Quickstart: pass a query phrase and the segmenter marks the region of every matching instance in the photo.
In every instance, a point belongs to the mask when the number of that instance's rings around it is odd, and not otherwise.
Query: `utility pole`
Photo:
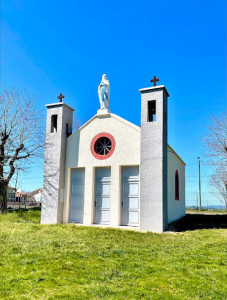
[[[198,212],[198,192],[196,192],[196,208]]]
[[[226,193],[226,198],[227,196],[227,181],[225,181],[224,185],[225,183]],[[227,210],[227,203],[225,203],[226,205],[226,212]]]
[[[200,157],[197,157],[198,161],[199,171],[199,202],[200,212],[201,210],[201,183],[200,168]]]

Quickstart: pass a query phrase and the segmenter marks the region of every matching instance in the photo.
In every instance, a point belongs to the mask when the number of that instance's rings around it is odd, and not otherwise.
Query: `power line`
[[[20,179],[27,179],[25,180],[30,179],[35,179],[40,178],[40,179],[44,177],[42,176],[38,176],[40,177],[31,177],[27,178],[25,177],[20,177]]]
[[[192,176],[193,175],[188,175],[184,177],[194,177],[198,178],[198,175]],[[213,175],[202,175],[199,177],[211,177]]]
[[[186,166],[190,166],[196,164],[198,162],[192,162],[194,163],[186,164]]]
[[[186,195],[188,193],[195,193],[199,191],[186,191]],[[213,192],[207,192],[204,191],[201,193],[205,194],[203,193],[213,194]]]
[[[202,182],[208,184],[209,184],[210,180],[211,179],[202,179],[204,180],[200,182]],[[199,180],[185,180],[185,182],[192,182],[196,183],[197,181],[197,184]]]
[[[40,182],[30,182],[27,184],[37,184],[37,183],[41,184],[43,182],[38,181]],[[27,183],[23,182],[23,185]]]

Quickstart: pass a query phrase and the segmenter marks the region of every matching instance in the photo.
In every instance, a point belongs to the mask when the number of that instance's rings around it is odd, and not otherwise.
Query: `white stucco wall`
[[[121,189],[121,166],[131,166],[140,164],[140,128],[133,124],[113,114],[103,116],[96,116],[89,121],[76,132],[67,139],[66,162],[65,172],[66,176],[65,186],[64,203],[63,222],[67,224],[69,217],[70,183],[70,178],[71,168],[85,167],[84,217],[84,224],[89,225],[93,224],[94,198],[94,184],[95,168],[98,167],[107,166],[111,167],[111,190],[110,195],[111,199],[110,212],[110,226],[116,227],[120,225],[121,220],[120,211]],[[97,159],[91,154],[90,146],[93,138],[98,134],[104,132],[111,134],[114,137],[116,144],[114,153],[108,158],[104,160]]]
[[[110,212],[110,226],[115,227],[121,225],[121,166],[140,166],[140,127],[133,124],[113,114],[103,116],[95,116],[67,139],[66,155],[65,176],[64,204],[63,219],[63,223],[68,223],[69,217],[70,193],[70,176],[72,168],[85,168],[84,214],[83,224],[88,225],[93,224],[94,206],[94,199],[95,167],[111,167],[111,191],[110,195],[111,199]],[[185,215],[185,165],[172,148],[168,146],[168,223]],[[111,134],[115,138],[116,145],[114,153],[108,159],[102,160],[97,159],[91,154],[90,146],[93,138],[97,135],[103,132]],[[179,190],[180,200],[175,200],[175,173],[178,169],[179,179]]]
[[[169,223],[182,217],[185,215],[185,166],[184,162],[180,159],[171,147],[168,147],[168,223]],[[175,200],[175,176],[176,170],[178,170],[179,180],[179,200]]]

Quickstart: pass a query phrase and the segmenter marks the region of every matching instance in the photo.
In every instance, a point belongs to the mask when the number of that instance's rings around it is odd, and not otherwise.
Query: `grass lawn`
[[[155,234],[151,233],[142,233],[117,229],[77,226],[72,224],[64,225],[39,225],[40,211],[31,210],[29,211],[19,211],[0,216],[0,299],[194,299],[227,299],[226,278],[226,229],[206,229],[174,233]]]
[[[213,209],[212,211],[212,209],[208,210],[204,210],[200,211],[196,209],[186,209],[186,213],[196,213],[200,214],[198,213],[209,214],[226,214],[227,212],[226,210]]]

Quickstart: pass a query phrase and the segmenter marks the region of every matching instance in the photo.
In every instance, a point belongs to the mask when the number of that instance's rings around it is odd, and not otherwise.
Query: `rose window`
[[[114,137],[111,134],[103,132],[98,134],[93,138],[93,139],[90,146],[93,156],[97,159],[103,160],[109,158],[114,152],[116,144]]]
[[[110,151],[112,147],[112,144],[110,139],[106,137],[102,137],[98,139],[95,144],[95,152],[100,155],[107,155]]]

